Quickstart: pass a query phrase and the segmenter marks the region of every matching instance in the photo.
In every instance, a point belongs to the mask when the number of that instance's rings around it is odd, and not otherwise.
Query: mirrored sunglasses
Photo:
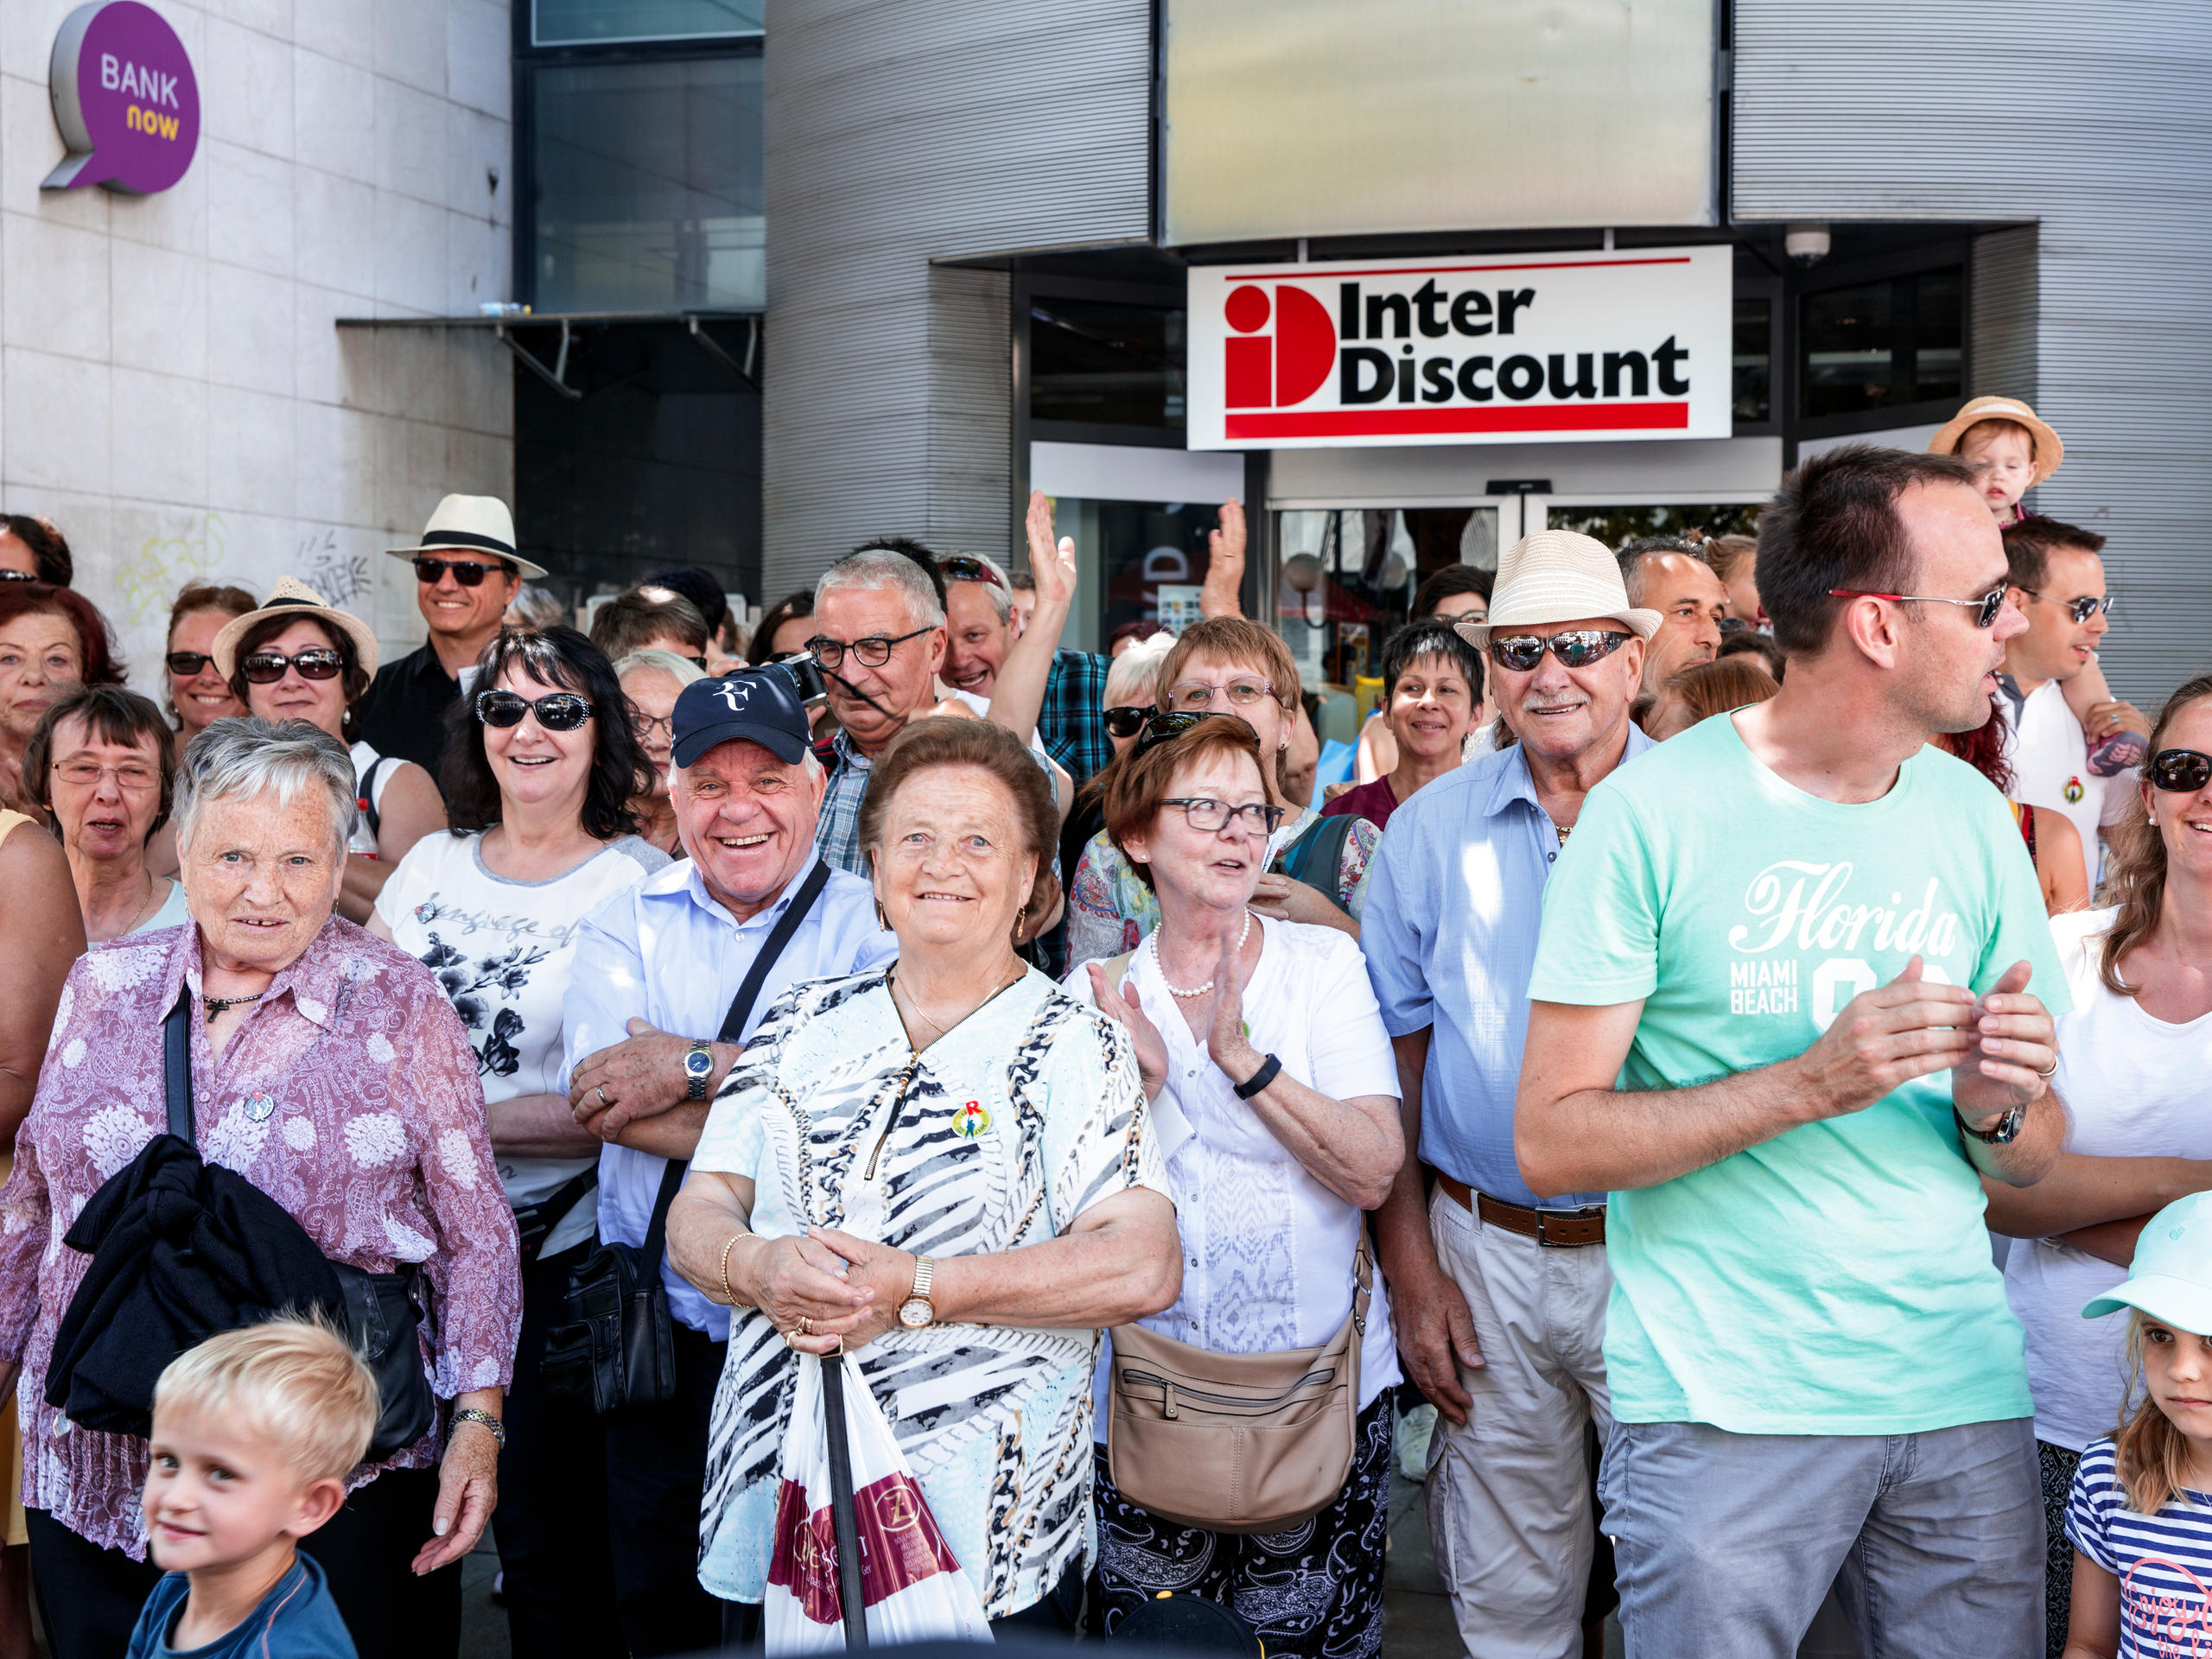
[[[575,693],[555,692],[531,700],[508,690],[492,690],[478,693],[474,704],[477,721],[486,726],[505,728],[518,726],[527,714],[534,712],[540,725],[549,731],[566,732],[578,729],[593,715],[593,707],[588,700]]]
[[[1488,649],[1493,662],[1516,673],[1535,671],[1548,650],[1566,669],[1586,667],[1612,653],[1633,636],[1630,632],[1604,630],[1574,630],[1548,636],[1527,635],[1491,636]]]
[[[1120,705],[1106,708],[1103,713],[1103,721],[1108,733],[1115,738],[1124,739],[1135,735],[1155,712],[1151,707],[1141,705]]]
[[[2153,756],[2149,765],[2149,775],[2155,789],[2168,792],[2196,792],[2202,790],[2212,779],[2212,756],[2195,750],[2176,748],[2164,750]]]
[[[258,652],[244,658],[238,664],[238,674],[251,684],[273,684],[283,679],[288,668],[296,670],[302,678],[317,682],[336,677],[343,669],[343,658],[337,650],[325,646],[302,651],[289,657],[276,652]]]
[[[965,555],[956,555],[940,558],[938,562],[939,571],[949,580],[979,582],[999,587],[1004,586],[998,574],[978,558]]]

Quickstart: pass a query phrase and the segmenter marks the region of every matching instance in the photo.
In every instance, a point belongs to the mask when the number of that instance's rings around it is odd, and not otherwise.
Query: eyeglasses
[[[2099,596],[2082,595],[2069,601],[2051,601],[2066,609],[2075,625],[2085,624],[2094,615],[2101,613],[2109,614],[2113,600],[2112,595]],[[2036,590],[2022,588],[2031,599],[2045,601],[2045,596]]]
[[[949,580],[979,582],[999,587],[1005,586],[998,573],[976,556],[955,554],[938,560],[939,572]]]
[[[238,671],[248,683],[271,685],[283,679],[288,666],[309,681],[325,681],[339,676],[344,665],[340,652],[326,646],[301,651],[289,658],[276,652],[255,652],[240,660]]]
[[[196,677],[213,658],[208,654],[186,651],[167,652],[165,662],[169,671],[179,677],[188,678]]]
[[[1993,626],[2005,602],[2008,589],[2001,584],[1977,600],[1960,600],[1933,596],[1841,589],[1827,590],[1830,597],[1866,597],[1897,602],[1935,602],[1976,609],[1974,626],[1980,629],[1987,629]]]
[[[448,570],[458,584],[467,589],[480,586],[487,574],[509,572],[512,568],[504,564],[487,564],[475,562],[418,557],[412,561],[418,581],[427,585],[435,585]]]
[[[1211,711],[1155,713],[1144,724],[1135,747],[1135,753],[1141,754],[1159,745],[1181,736],[1205,721],[1214,719],[1236,719],[1240,717]]]
[[[808,640],[808,650],[822,667],[834,672],[840,667],[848,651],[865,667],[880,667],[888,663],[895,645],[933,632],[934,624],[897,637],[872,635],[849,643],[820,635]]]
[[[1565,669],[1580,669],[1607,657],[1632,637],[1629,632],[1602,630],[1573,630],[1549,636],[1520,635],[1491,638],[1487,647],[1491,658],[1498,665],[1515,672],[1529,672],[1536,669],[1548,650]]]
[[[1209,708],[1220,692],[1225,694],[1231,707],[1253,707],[1273,695],[1273,685],[1268,678],[1252,676],[1238,676],[1222,684],[1194,680],[1179,682],[1169,689],[1170,707],[1179,711],[1193,711]]]
[[[1250,815],[1252,828],[1263,837],[1273,833],[1286,815],[1284,808],[1257,803],[1233,806],[1212,798],[1168,798],[1160,802],[1163,806],[1181,806],[1187,824],[1196,831],[1217,834],[1244,815]]]
[[[566,732],[576,730],[593,716],[593,704],[583,696],[569,692],[551,693],[531,701],[509,690],[487,690],[476,695],[475,716],[485,726],[504,728],[518,726],[527,713],[534,712],[541,727],[550,731]]]
[[[127,765],[108,768],[86,759],[54,764],[51,770],[65,782],[79,788],[96,788],[105,775],[113,774],[121,791],[140,794],[159,787],[159,773],[143,766]]]
[[[633,709],[630,715],[630,721],[633,732],[641,741],[648,741],[658,732],[672,737],[672,715],[665,717],[653,715]]]
[[[1119,705],[1105,708],[1102,717],[1105,728],[1112,737],[1124,739],[1135,735],[1154,712],[1150,707],[1141,705]]]
[[[2155,789],[2168,792],[2195,792],[2202,790],[2212,779],[2212,755],[2193,750],[2175,748],[2159,752],[2150,762],[2149,775]]]

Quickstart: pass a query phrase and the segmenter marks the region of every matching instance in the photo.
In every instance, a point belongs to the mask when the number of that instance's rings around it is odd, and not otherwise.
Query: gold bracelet
[[[743,1239],[758,1236],[747,1229],[733,1235],[726,1243],[721,1255],[719,1277],[725,1294],[726,1304],[734,1306],[737,1299],[728,1278],[728,1268],[730,1254],[735,1244]]]

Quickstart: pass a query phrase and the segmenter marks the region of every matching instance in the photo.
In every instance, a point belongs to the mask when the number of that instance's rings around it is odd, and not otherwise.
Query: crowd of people
[[[2196,1652],[2212,1630],[2212,674],[2186,681],[2151,719],[2111,693],[2096,663],[2110,606],[2098,535],[2021,510],[2061,457],[2056,434],[2017,399],[1975,399],[1923,454],[1849,445],[1798,467],[1745,536],[1599,542],[1559,529],[1429,578],[1389,639],[1350,782],[1317,790],[1309,687],[1281,637],[1242,613],[1243,512],[1224,504],[1198,622],[1065,650],[1077,559],[1033,497],[1025,572],[894,537],[864,544],[745,629],[708,572],[673,568],[573,619],[548,596],[497,499],[448,496],[409,547],[426,643],[386,663],[368,626],[302,582],[184,588],[168,618],[164,705],[135,692],[54,525],[0,518],[0,1318],[21,1440],[0,1586],[0,1659],[29,1651],[32,1590],[54,1659],[120,1659],[252,1637],[264,1653],[454,1654],[462,1560],[490,1527],[517,1659],[670,1655],[761,1639],[821,1553],[790,1473],[825,1360],[867,1392],[909,1475],[906,1517],[995,1631],[1192,1642],[1255,1655],[1363,1659],[1380,1651],[1392,1471],[1414,1480],[1466,1651],[1542,1659],[1598,1653],[1614,1611],[1634,1656],[1790,1656],[1832,1592],[1867,1654]]]

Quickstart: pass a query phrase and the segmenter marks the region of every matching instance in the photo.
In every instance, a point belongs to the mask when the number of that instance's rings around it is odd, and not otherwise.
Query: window
[[[1406,621],[1421,582],[1457,563],[1494,570],[1497,556],[1497,509],[1491,505],[1434,509],[1286,510],[1276,513],[1276,626],[1298,663],[1304,690],[1356,690],[1357,680],[1379,677],[1382,648],[1389,633]]]
[[[1180,308],[1039,295],[1030,301],[1030,416],[1033,420],[1152,429],[1180,433],[1185,428],[1185,312]]]
[[[1918,405],[1955,403],[1961,397],[1964,374],[1963,270],[1954,268],[1894,277],[1802,295],[1800,300],[1800,415],[1806,419],[1885,414]]]
[[[1548,512],[1548,528],[1573,531],[1593,537],[1617,550],[1630,539],[1649,537],[1683,537],[1697,531],[1712,537],[1732,534],[1754,534],[1758,504],[1738,504],[1686,505],[1551,505]]]
[[[1771,375],[1773,302],[1770,296],[1738,295],[1734,301],[1732,362],[1732,417],[1738,425],[1765,425],[1773,420]]]
[[[753,35],[762,33],[763,0],[534,0],[531,9],[531,43],[537,47],[591,45]]]

